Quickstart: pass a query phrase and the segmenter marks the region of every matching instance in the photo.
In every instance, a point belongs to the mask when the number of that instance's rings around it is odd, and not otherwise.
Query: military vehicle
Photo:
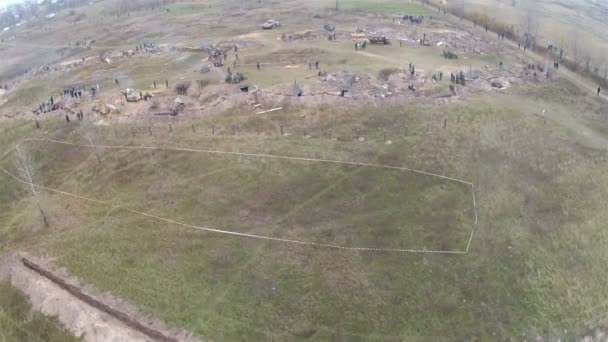
[[[367,35],[366,34],[365,29],[364,29],[360,27],[356,27],[354,31],[351,34],[351,38],[356,41],[362,41],[367,39]]]
[[[382,44],[386,45],[391,44],[390,39],[383,35],[381,36],[371,36],[368,38],[371,44]]]
[[[277,28],[281,26],[281,23],[277,20],[271,19],[267,21],[262,25],[263,30],[264,29],[269,30]]]
[[[123,92],[122,92],[128,102],[137,102],[141,99],[138,92],[133,89],[129,88],[128,88]]]

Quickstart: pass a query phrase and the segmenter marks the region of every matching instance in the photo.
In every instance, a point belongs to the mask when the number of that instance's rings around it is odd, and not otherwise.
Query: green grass
[[[156,152],[109,151],[102,154],[102,168],[90,159],[91,152],[77,148],[67,150],[64,146],[51,147],[31,146],[37,157],[50,156],[56,162],[40,161],[41,169],[35,171],[41,182],[73,193],[86,193],[95,198],[182,221],[243,232],[329,244],[360,247],[423,249],[463,251],[473,225],[472,195],[470,186],[430,176],[363,166],[334,165],[315,162],[263,159],[251,157],[219,156],[186,152]],[[432,212],[441,207],[441,215]]]
[[[154,126],[154,138],[143,131],[133,139],[125,126],[117,126],[118,137],[110,130],[99,130],[100,140],[109,143],[192,146],[216,149],[375,162],[406,166],[472,180],[476,185],[480,219],[469,255],[459,256],[344,252],[224,236],[191,230],[85,202],[44,193],[52,224],[51,231],[33,240],[22,238],[37,225],[33,208],[10,205],[4,226],[13,236],[9,250],[20,247],[56,256],[57,264],[102,291],[108,291],[140,307],[145,312],[206,338],[221,340],[294,340],[308,336],[315,340],[447,340],[532,338],[538,335],[577,339],[591,328],[603,328],[602,314],[607,294],[602,281],[603,248],[608,238],[602,227],[606,201],[601,190],[607,183],[605,154],[572,138],[578,133],[550,119],[547,124],[524,110],[539,110],[519,106],[518,93],[501,98],[483,97],[465,104],[452,105],[446,130],[440,105],[411,105],[406,108],[350,110],[293,107],[280,113],[254,117],[236,110],[196,121],[197,133],[176,123],[171,134],[165,126]],[[424,179],[358,169],[191,155],[184,153],[104,152],[102,168],[88,152],[50,145],[38,148],[36,178],[43,183],[196,224],[307,239],[326,239],[338,243],[409,244],[463,246],[463,236],[447,230],[404,231],[395,232],[389,223],[422,220],[449,221],[446,203],[461,204],[461,192],[426,183]],[[43,121],[48,137],[80,141],[65,122]],[[353,187],[366,196],[360,203],[364,211],[353,210]],[[352,129],[358,127],[367,141],[354,143]],[[381,128],[385,127],[393,145],[384,145]],[[277,123],[283,123],[290,136],[280,137]],[[326,133],[331,129],[338,140],[328,141]],[[236,124],[239,133],[232,138],[230,126]],[[218,127],[215,137],[209,131],[211,123]],[[425,133],[427,121],[431,124],[430,134]],[[312,139],[302,138],[305,129]]]
[[[306,108],[287,104],[282,111],[258,115],[236,109],[195,118],[196,133],[178,117],[152,123],[117,124],[98,128],[98,141],[110,144],[189,146],[212,149],[369,162],[411,167],[475,182],[479,221],[468,255],[423,255],[340,251],[219,235],[185,228],[43,191],[42,204],[49,214],[51,228],[42,228],[28,189],[0,173],[0,252],[3,256],[20,249],[53,257],[57,265],[100,291],[108,291],[173,326],[191,330],[204,340],[351,340],[456,341],[534,340],[540,337],[574,341],[596,329],[606,330],[607,289],[604,280],[608,234],[605,228],[607,200],[606,104],[565,81],[515,85],[504,93],[479,96],[445,104],[419,104],[348,107],[324,105]],[[183,153],[127,151],[102,152],[100,166],[90,151],[49,144],[29,144],[35,156],[35,178],[37,182],[198,225],[335,244],[461,250],[466,247],[471,217],[469,192],[455,184],[416,175],[362,168]],[[463,55],[457,62],[442,59],[439,48],[398,48],[398,44],[369,47],[364,54],[353,52],[351,42],[280,42],[277,35],[310,28],[310,15],[282,19],[284,27],[249,39],[264,43],[264,48],[240,52],[242,60],[272,59],[292,64],[280,54],[308,50],[307,58],[319,58],[323,69],[332,72],[344,70],[370,75],[375,79],[379,72],[413,63],[421,69],[451,71],[470,63],[475,68],[498,62],[495,56]],[[201,55],[182,55],[139,62],[130,61],[71,73],[60,81],[90,80],[122,71],[139,87],[147,87],[154,80],[202,77],[191,73]],[[83,142],[75,121],[67,125],[59,116],[41,120],[42,130],[35,130],[31,122],[14,121],[0,125],[0,147],[4,149],[22,137],[38,137]],[[281,64],[266,66],[258,73],[253,62],[240,68],[254,85],[306,83],[307,66],[302,59],[300,68],[286,68]],[[360,12],[415,15],[421,8],[408,3],[344,1],[345,16]],[[206,19],[177,11],[145,17],[164,28],[188,19],[190,25]],[[247,15],[238,31],[259,30],[257,21],[272,15],[264,7]],[[206,42],[235,38],[234,29],[226,21],[210,32]],[[195,27],[170,33],[199,41],[202,31]],[[26,101],[28,93],[45,95],[27,84],[12,101]],[[11,156],[0,161],[4,167],[15,169]],[[434,96],[447,82],[423,91]],[[359,129],[364,142],[354,142],[354,129]],[[383,131],[393,144],[384,144]],[[150,124],[155,136],[147,136]],[[287,134],[280,137],[280,124]],[[340,26],[352,28],[348,20]]]
[[[166,15],[173,17],[189,16],[196,15],[202,15],[211,14],[222,10],[217,5],[199,4],[189,5],[191,4],[178,4],[176,5],[166,7],[170,11],[165,11]]]
[[[26,297],[6,283],[0,281],[0,341],[40,341],[51,342],[55,341],[59,342],[78,341],[80,340],[69,334],[56,318],[50,318],[36,312],[31,312],[31,305]]]
[[[425,16],[431,14],[431,9],[417,4],[407,3],[402,1],[388,0],[374,0],[370,1],[366,0],[341,0],[338,7],[342,10],[351,10],[393,15],[397,16],[400,15],[411,15],[418,16],[420,15]]]

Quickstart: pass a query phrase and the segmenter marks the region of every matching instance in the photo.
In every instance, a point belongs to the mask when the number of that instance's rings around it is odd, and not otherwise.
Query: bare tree
[[[91,146],[92,146],[94,150],[94,154],[97,160],[98,164],[101,164],[101,160],[98,149],[96,144],[97,136],[97,135],[94,128],[88,120],[84,120],[82,121],[81,122],[81,127],[82,133],[84,137]]]
[[[608,49],[605,49],[603,54],[599,57],[599,60],[602,60],[604,69],[603,76],[603,83],[605,87],[608,81]]]
[[[591,59],[591,58],[587,53],[583,56],[583,60],[585,67],[585,71],[588,72],[590,71]]]
[[[529,2],[524,10],[524,15],[522,18],[522,24],[521,26],[524,31],[523,38],[524,36],[524,46],[528,48],[533,48],[536,44],[538,37],[538,32],[540,27],[539,14],[535,6],[537,5],[533,2]]]
[[[465,0],[453,0],[455,1],[446,2],[446,5],[445,5],[452,14],[458,17],[462,20],[465,14]]]
[[[18,170],[20,174],[29,184],[38,209],[42,218],[44,225],[48,227],[49,225],[47,217],[42,207],[39,194],[33,182],[32,173],[32,159],[30,154],[19,146],[15,148],[16,164]]]
[[[460,7],[461,11],[460,18],[461,23],[463,19],[466,14],[466,11],[465,0],[461,0]]]
[[[567,48],[567,40],[566,33],[565,35],[562,31],[559,36],[559,61],[561,62],[563,58],[563,55],[564,53]]]
[[[576,69],[578,66],[579,60],[579,56],[580,52],[578,43],[579,37],[579,33],[578,29],[575,28],[572,32],[572,42],[571,40],[572,45],[571,49],[572,53],[572,60]]]

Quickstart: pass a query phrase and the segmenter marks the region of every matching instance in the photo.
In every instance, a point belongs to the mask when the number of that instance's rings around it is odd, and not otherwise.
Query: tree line
[[[459,18],[473,23],[475,27],[479,26],[487,31],[491,31],[517,43],[541,55],[550,56],[565,67],[604,86],[608,86],[608,56],[597,51],[593,51],[592,47],[583,48],[583,44],[580,41],[580,34],[577,28],[571,28],[572,36],[568,38],[563,36],[556,42],[539,45],[538,38],[539,29],[541,24],[540,19],[541,15],[534,4],[528,4],[529,8],[522,8],[523,14],[518,24],[512,23],[496,20],[496,7],[491,15],[482,10],[468,10],[466,0],[453,0],[447,5],[441,0],[420,0],[421,4],[437,8],[440,11],[447,12]],[[523,6],[515,0],[511,0],[511,6]],[[595,59],[591,57],[594,52],[597,56]]]
[[[0,9],[0,29],[6,27],[12,27],[22,21],[56,12],[65,9],[87,5],[90,0],[66,0],[54,2],[48,0],[38,3],[38,0],[25,0],[25,1],[8,5],[5,9]]]

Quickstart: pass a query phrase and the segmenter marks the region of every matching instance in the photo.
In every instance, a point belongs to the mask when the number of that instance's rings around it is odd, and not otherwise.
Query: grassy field
[[[339,10],[350,10],[371,13],[375,13],[398,16],[399,15],[403,15],[426,16],[433,12],[428,8],[411,2],[409,3],[402,1],[398,1],[390,0],[386,1],[378,0],[367,1],[363,0],[341,0],[339,3]],[[331,2],[326,0],[327,7],[331,6]]]
[[[19,250],[51,257],[55,264],[101,292],[108,292],[175,327],[189,329],[199,338],[222,341],[312,340],[319,341],[472,341],[559,339],[569,341],[608,327],[606,273],[608,158],[606,154],[608,123],[606,102],[560,78],[516,84],[503,92],[489,92],[440,104],[356,106],[284,106],[284,110],[258,115],[239,108],[194,118],[170,117],[145,122],[108,118],[94,129],[97,144],[182,147],[395,165],[474,182],[479,220],[467,254],[454,255],[347,251],[223,235],[194,229],[42,190],[42,206],[49,215],[50,227],[43,227],[28,188],[0,172],[0,257]],[[470,187],[434,177],[370,167],[187,152],[93,149],[32,141],[24,145],[32,155],[34,178],[37,183],[194,225],[320,243],[359,247],[465,250],[474,227]],[[319,59],[324,70],[357,72],[377,79],[382,70],[404,69],[409,62],[426,71],[478,68],[503,60],[509,68],[513,54],[462,54],[458,61],[442,59],[440,47],[371,46],[364,52],[354,52],[350,41],[278,41],[280,35],[322,28],[324,23],[335,21],[340,29],[349,30],[377,14],[424,14],[425,9],[411,2],[343,0],[341,13],[326,12],[335,2],[314,2],[314,10],[300,3],[213,2],[210,9],[200,4],[178,4],[117,19],[99,3],[79,9],[94,23],[71,23],[62,15],[49,34],[49,50],[65,45],[58,33],[79,29],[82,36],[95,36],[94,24],[116,22],[115,34],[100,34],[98,50],[120,50],[146,40],[196,46],[226,40],[252,41],[264,47],[239,51],[249,82],[262,86],[308,82],[307,60]],[[121,86],[149,87],[153,81],[216,80],[217,74],[198,74],[204,55],[171,53],[90,66],[42,77],[36,84],[27,82],[11,93],[3,114],[31,105],[71,84],[97,82],[114,92],[113,78],[120,78]],[[85,144],[79,120],[66,123],[60,112],[39,116],[41,130],[31,122],[17,119],[0,123],[0,154],[23,138],[55,139]],[[270,17],[285,23],[279,30],[261,32],[259,25]],[[0,57],[27,51],[27,45],[14,50],[0,43]],[[9,154],[0,158],[1,166],[15,172],[14,156]],[[16,301],[19,296],[0,286],[0,301]],[[415,27],[419,33],[442,29],[436,21]],[[25,330],[46,331],[48,323],[35,321]],[[263,73],[254,69],[258,59],[263,63]],[[23,321],[21,309],[9,315]],[[10,70],[17,59],[11,59],[2,70]],[[404,29],[385,20],[390,29]]]
[[[82,193],[100,200],[123,205],[135,210],[151,212],[163,217],[172,217],[186,223],[197,223],[249,233],[343,246],[445,250],[464,250],[474,223],[471,186],[430,176],[366,166],[338,165],[308,162],[170,151],[130,151],[104,152],[100,165],[86,163],[92,152],[79,148],[67,149],[62,146],[48,148],[43,146],[32,146],[37,157],[48,156],[55,159],[54,163],[40,158],[40,170],[35,171],[43,183],[74,193]],[[440,215],[432,213],[442,207]],[[64,157],[58,160],[56,150]]]
[[[3,250],[30,249],[57,257],[56,266],[63,266],[84,281],[127,300],[173,325],[193,330],[198,336],[221,340],[295,340],[307,337],[317,340],[388,340],[444,340],[532,338],[540,335],[573,339],[595,328],[603,328],[606,293],[602,278],[606,234],[602,228],[607,197],[601,190],[608,183],[606,154],[572,128],[550,117],[546,122],[539,117],[541,105],[520,105],[531,92],[561,97],[565,111],[585,103],[586,116],[595,113],[594,99],[555,89],[538,86],[502,98],[486,97],[453,107],[445,130],[439,106],[417,105],[402,109],[361,109],[355,112],[294,107],[285,112],[253,117],[233,111],[197,122],[197,133],[176,124],[171,134],[166,127],[154,126],[154,137],[147,136],[145,128],[133,139],[126,126],[117,126],[117,138],[111,129],[98,131],[100,141],[107,143],[192,146],[214,149],[375,162],[412,167],[472,180],[476,184],[480,221],[469,255],[461,256],[345,252],[230,237],[191,230],[45,192],[44,203],[51,215],[51,229],[41,228],[25,189],[3,177],[4,209],[2,218]],[[323,225],[325,232],[313,229],[329,214],[353,204],[331,200],[332,191],[351,197],[345,185],[368,186],[360,181],[375,179],[363,170],[282,164],[239,158],[235,160],[178,153],[103,152],[101,167],[90,152],[50,145],[38,147],[36,180],[62,189],[88,193],[129,207],[161,212],[175,219],[306,238],[329,238],[336,242],[397,243],[397,239],[382,240],[382,234],[391,232],[376,225],[359,232],[359,241],[343,241],[341,236],[330,234],[363,219],[354,213]],[[28,123],[18,135],[82,141],[76,130],[57,119],[43,121],[46,134],[34,131]],[[415,198],[433,199],[433,191],[421,179],[411,180],[412,192],[428,194],[400,199],[421,209]],[[461,242],[445,232],[426,231],[434,240],[425,239],[422,244]],[[283,223],[298,223],[300,230],[275,230],[267,219],[279,217]],[[383,196],[391,197],[391,182],[398,180],[385,175],[378,179]],[[424,217],[440,221],[446,214],[442,204]],[[390,215],[372,219],[398,221],[405,212],[390,210]],[[353,127],[359,127],[366,142],[353,142]],[[395,202],[382,200],[371,191],[375,204],[389,208]],[[314,202],[299,202],[307,198],[323,198],[325,205],[315,210]],[[379,127],[385,127],[393,144],[385,145]],[[283,122],[290,135],[282,138],[278,133],[278,122]],[[218,136],[209,134],[210,123],[218,125]],[[338,140],[327,140],[326,133],[331,129]],[[238,134],[232,137],[229,126],[237,124]],[[302,112],[313,118],[301,123]],[[257,136],[256,127],[262,127],[262,136]],[[304,130],[313,136],[304,140]],[[287,210],[290,216],[276,215]],[[407,137],[401,127],[409,127]],[[10,158],[2,164],[11,167]],[[430,133],[424,131],[429,121]]]
[[[0,281],[0,341],[7,341],[58,342],[80,341],[67,333],[56,318],[50,318],[36,312],[32,312],[28,299],[9,285]]]

